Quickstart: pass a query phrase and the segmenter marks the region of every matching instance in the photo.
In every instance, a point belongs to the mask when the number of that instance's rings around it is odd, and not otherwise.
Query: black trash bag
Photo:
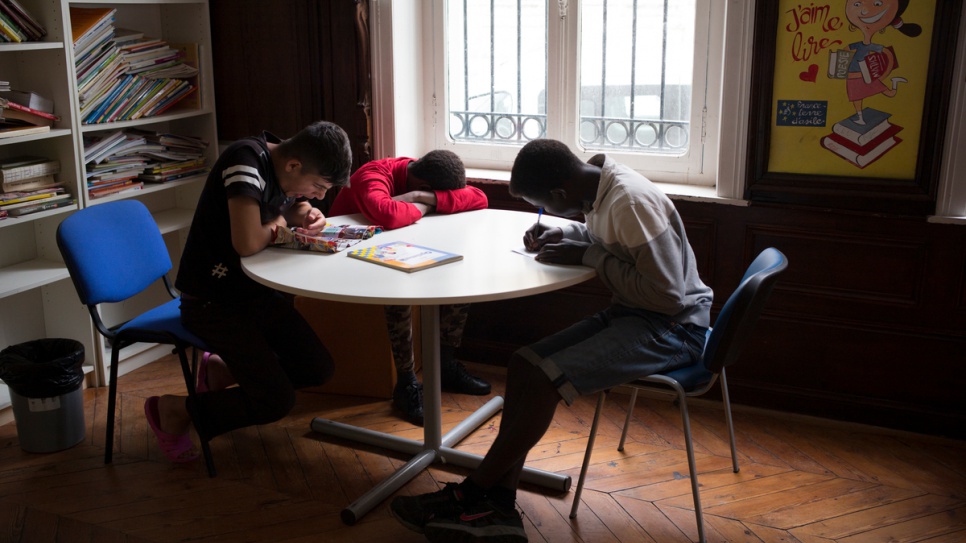
[[[28,398],[47,398],[59,396],[72,392],[80,386],[84,377],[82,366],[84,359],[84,346],[74,339],[47,338],[14,345],[0,351],[0,378],[18,395]]]

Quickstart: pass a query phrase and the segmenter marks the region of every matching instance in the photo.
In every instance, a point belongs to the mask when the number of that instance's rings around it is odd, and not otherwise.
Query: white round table
[[[315,431],[414,455],[408,463],[343,510],[342,519],[347,524],[352,524],[436,460],[474,469],[482,457],[451,448],[503,407],[503,398],[496,397],[443,436],[441,431],[440,400],[438,306],[444,304],[484,302],[538,294],[577,284],[595,277],[595,271],[589,267],[542,264],[529,256],[514,251],[523,247],[523,233],[537,220],[537,214],[490,209],[447,215],[427,215],[413,225],[383,232],[338,253],[329,254],[278,248],[271,248],[242,259],[242,267],[249,276],[261,283],[287,293],[322,299],[354,303],[421,306],[422,356],[424,395],[424,441],[420,442],[319,418],[313,420],[310,427]],[[393,242],[402,241],[462,255],[462,260],[410,273],[348,257],[348,250]],[[521,480],[562,491],[570,489],[570,477],[526,467]],[[369,224],[361,214],[328,218],[332,225],[352,225]],[[543,215],[540,222],[552,225],[568,224],[565,219]]]

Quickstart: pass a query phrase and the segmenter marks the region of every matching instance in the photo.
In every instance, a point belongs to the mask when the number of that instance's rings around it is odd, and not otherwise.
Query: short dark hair
[[[409,168],[409,174],[429,183],[434,190],[452,190],[464,188],[466,184],[465,166],[457,154],[448,150],[432,150],[419,159],[410,163]]]
[[[562,142],[550,139],[537,139],[529,142],[519,151],[512,166],[509,187],[510,194],[517,197],[546,197],[552,189],[558,188],[567,180],[578,175],[585,164]]]
[[[334,188],[348,185],[352,164],[352,154],[349,138],[345,131],[336,124],[326,121],[318,121],[304,128],[292,137],[281,142],[278,148],[281,155],[286,159],[294,158],[301,161],[304,173],[315,174],[329,179]]]

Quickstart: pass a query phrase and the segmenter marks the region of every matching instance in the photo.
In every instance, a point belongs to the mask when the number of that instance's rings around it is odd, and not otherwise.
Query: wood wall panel
[[[873,305],[896,306],[907,308],[918,303],[926,273],[928,250],[922,243],[899,239],[876,238],[856,233],[820,232],[771,227],[763,225],[748,225],[746,232],[755,251],[771,246],[781,247],[796,254],[798,258],[810,264],[808,268],[789,269],[782,282],[796,285],[811,295],[840,303],[845,300]]]

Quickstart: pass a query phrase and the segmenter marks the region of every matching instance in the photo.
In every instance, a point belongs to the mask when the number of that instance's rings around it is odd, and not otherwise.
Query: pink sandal
[[[204,352],[197,371],[197,381],[195,389],[195,393],[200,393],[207,392],[209,389],[207,381],[207,373],[209,358],[212,353],[208,352]]]
[[[159,446],[166,458],[172,462],[179,463],[191,462],[199,458],[200,454],[195,448],[188,432],[181,435],[173,435],[160,430],[160,417],[158,408],[159,396],[152,396],[147,399],[144,405],[145,415],[150,427],[156,436]]]

